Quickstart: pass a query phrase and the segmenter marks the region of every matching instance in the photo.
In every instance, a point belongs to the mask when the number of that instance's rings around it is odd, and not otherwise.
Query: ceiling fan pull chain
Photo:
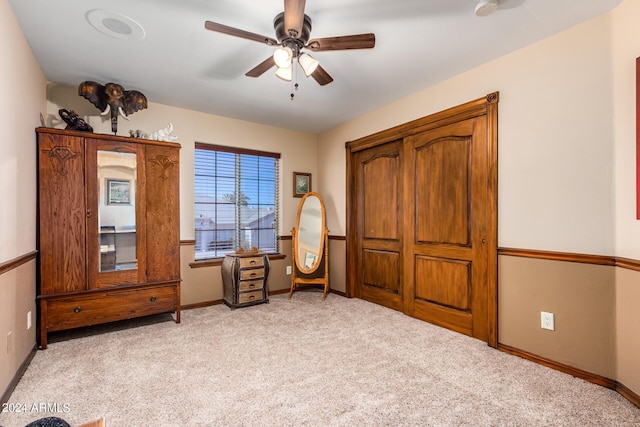
[[[291,62],[292,70],[292,81],[291,79],[292,86],[292,90],[290,96],[290,100],[293,101],[295,96],[294,91],[297,91],[299,86],[297,82],[297,72],[294,60],[296,58],[292,58],[292,64]]]

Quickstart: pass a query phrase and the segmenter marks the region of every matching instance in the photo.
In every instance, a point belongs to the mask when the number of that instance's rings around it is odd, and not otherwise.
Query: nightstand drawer
[[[258,291],[254,291],[242,293],[241,292],[238,296],[238,303],[241,304],[256,301],[262,301],[263,299],[263,294],[262,290],[256,290]]]
[[[239,282],[238,288],[240,292],[252,290],[257,290],[262,289],[264,285],[264,281],[262,279],[258,279],[258,280],[247,281],[243,281]]]
[[[258,279],[264,278],[265,274],[265,269],[263,268],[255,268],[257,269],[252,269],[240,270],[239,273],[239,281]]]
[[[264,265],[264,260],[262,256],[256,256],[258,257],[254,257],[240,258],[239,263],[239,267],[240,269],[253,267],[263,267]]]

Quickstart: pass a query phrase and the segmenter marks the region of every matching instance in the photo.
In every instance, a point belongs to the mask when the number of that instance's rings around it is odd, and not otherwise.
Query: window
[[[221,257],[240,248],[249,249],[253,247],[268,253],[278,253],[277,229],[279,217],[278,213],[279,153],[273,153],[196,143],[195,148],[195,260]]]

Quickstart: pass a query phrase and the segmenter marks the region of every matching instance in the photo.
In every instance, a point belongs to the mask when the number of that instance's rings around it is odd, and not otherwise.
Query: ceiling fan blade
[[[290,31],[292,30],[296,32],[294,36],[295,38],[299,37],[302,33],[303,22],[304,18],[305,0],[284,0],[284,28],[287,35],[290,35]]]
[[[232,27],[209,21],[205,21],[205,28],[209,30],[225,34],[242,38],[266,44],[272,46],[279,45],[278,41],[273,38],[242,30]]]
[[[318,68],[310,75],[322,86],[323,86],[332,82],[333,78],[320,66],[316,67]]]
[[[252,77],[258,77],[267,71],[271,68],[276,65],[273,56],[269,56],[267,59],[246,73],[245,76]]]
[[[320,38],[310,40],[305,48],[307,48],[313,51],[346,50],[347,49],[362,49],[373,48],[375,45],[375,36],[372,32],[371,33],[363,34],[344,36]]]

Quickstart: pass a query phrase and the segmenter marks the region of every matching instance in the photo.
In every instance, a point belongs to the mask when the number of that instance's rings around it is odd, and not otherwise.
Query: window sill
[[[189,266],[192,268],[199,268],[216,266],[220,266],[225,258],[223,256],[218,258],[206,259],[202,260],[198,260],[190,263]],[[272,253],[268,255],[269,260],[278,260],[285,259],[287,256],[279,253]]]

